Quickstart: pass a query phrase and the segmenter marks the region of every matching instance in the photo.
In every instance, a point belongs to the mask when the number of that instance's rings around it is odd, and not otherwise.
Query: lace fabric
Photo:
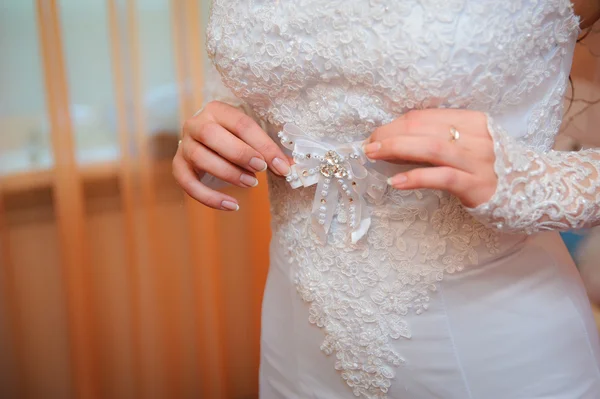
[[[270,178],[270,190],[274,247],[281,251],[289,262],[297,292],[309,306],[309,322],[322,329],[325,335],[320,349],[326,354],[335,356],[335,366],[356,396],[367,398],[384,398],[396,373],[394,369],[404,363],[403,355],[395,350],[392,341],[399,339],[409,339],[413,336],[407,319],[410,314],[418,315],[426,311],[444,275],[456,273],[506,252],[523,240],[518,236],[507,238],[479,223],[468,214],[456,198],[439,191],[404,191],[388,190],[378,202],[369,201],[372,223],[365,237],[356,244],[348,244],[348,214],[339,211],[331,226],[327,245],[323,245],[312,228],[311,209],[315,191],[312,187],[294,190],[282,179]]]
[[[215,0],[207,33],[207,51],[221,75],[225,84],[238,97],[247,102],[260,118],[279,126],[292,123],[318,137],[334,138],[344,143],[364,138],[377,127],[389,122],[412,108],[450,107],[482,110],[498,117],[529,102],[536,107],[528,110],[527,120],[514,134],[527,137],[528,144],[543,147],[555,134],[554,125],[545,126],[548,118],[538,118],[539,114],[562,106],[561,96],[552,89],[565,86],[564,61],[569,58],[578,29],[578,20],[574,15],[568,0],[506,2],[502,0],[476,1],[460,0],[396,1],[392,6],[385,0],[357,1],[317,1]]]
[[[379,197],[365,197],[371,226],[359,240],[349,240],[351,217],[343,205],[326,217],[328,227],[326,244],[313,230],[313,203],[317,192],[314,186],[292,189],[287,181],[269,176],[274,250],[288,262],[297,293],[308,305],[308,321],[323,330],[322,352],[335,357],[335,367],[357,397],[385,399],[404,357],[393,346],[395,340],[412,338],[409,317],[426,311],[443,277],[507,253],[524,239],[524,235],[509,235],[498,229],[533,231],[560,221],[580,226],[579,218],[590,213],[571,201],[580,189],[595,204],[593,180],[597,173],[589,153],[582,166],[568,165],[573,158],[548,153],[560,125],[564,92],[579,23],[568,0],[397,0],[336,0],[326,1],[214,0],[207,36],[207,50],[225,85],[254,111],[274,139],[287,123],[295,126],[316,141],[351,143],[366,139],[373,130],[410,110],[436,107],[473,109],[488,113],[495,123],[490,130],[496,142],[499,188],[488,205],[466,210],[455,197],[433,190],[396,191],[389,188]],[[544,184],[564,169],[569,190],[557,183],[544,208],[538,206]],[[528,186],[527,197],[515,208],[516,192]],[[523,179],[526,172],[539,178],[529,186]],[[524,219],[508,211],[534,212]],[[568,206],[556,213],[552,205]]]
[[[600,151],[593,149],[583,150],[578,152],[550,151],[543,154],[527,148],[512,139],[492,118],[488,116],[488,129],[494,140],[496,157],[495,170],[498,177],[498,187],[491,199],[475,208],[467,208],[470,213],[488,226],[509,233],[533,233],[546,230],[569,230],[595,226],[600,223]]]

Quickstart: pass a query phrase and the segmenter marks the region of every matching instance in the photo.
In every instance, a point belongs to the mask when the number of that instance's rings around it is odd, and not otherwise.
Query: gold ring
[[[451,126],[450,129],[450,141],[453,142],[457,141],[460,137],[460,132],[453,126]]]
[[[195,112],[192,117],[196,117],[198,115],[204,110],[204,106],[202,107]]]

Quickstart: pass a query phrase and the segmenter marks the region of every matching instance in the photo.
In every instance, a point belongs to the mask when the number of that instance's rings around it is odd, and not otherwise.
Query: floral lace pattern
[[[547,152],[558,130],[571,53],[579,28],[569,0],[278,0],[214,0],[207,35],[207,50],[225,85],[239,98],[244,100],[274,136],[287,124],[293,124],[313,138],[345,143],[357,142],[409,110],[438,107],[475,109],[491,114],[525,148]],[[501,233],[476,221],[455,197],[436,191],[388,191],[379,200],[367,199],[372,224],[365,236],[353,244],[347,237],[351,216],[340,206],[330,224],[327,243],[323,245],[310,227],[314,186],[292,190],[283,179],[270,179],[275,249],[289,259],[298,293],[309,305],[309,321],[322,329],[325,335],[321,350],[336,357],[335,366],[357,397],[385,399],[403,355],[394,350],[393,340],[411,338],[408,315],[427,311],[429,300],[444,275],[505,253],[524,238]]]
[[[378,203],[369,202],[372,207],[372,224],[364,239],[355,244],[348,244],[345,213],[339,214],[333,224],[327,245],[322,245],[311,227],[310,210],[315,190],[310,188],[292,190],[284,180],[275,178],[270,180],[274,239],[290,261],[297,290],[303,300],[309,304],[309,322],[323,329],[326,335],[320,349],[327,354],[334,354],[336,359],[335,367],[356,395],[367,398],[385,398],[395,372],[395,367],[403,363],[402,355],[394,350],[391,341],[399,338],[410,339],[411,333],[406,317],[409,313],[420,314],[428,309],[430,297],[445,274],[459,272],[466,267],[494,257],[520,242],[521,237],[512,237],[511,241],[504,239],[495,230],[486,228],[467,213],[456,198],[438,191],[404,191],[388,190]]]
[[[542,101],[545,93],[535,91],[543,83],[563,81],[557,78],[578,29],[578,20],[573,14],[569,0],[488,0],[484,2],[464,0],[413,0],[390,2],[386,0],[353,1],[335,0],[324,2],[316,0],[285,1],[253,0],[215,0],[207,33],[207,50],[227,86],[240,98],[247,102],[261,118],[276,125],[291,123],[320,137],[337,138],[341,143],[363,138],[377,127],[391,121],[410,109],[444,107],[477,109],[498,115],[527,100]]]
[[[542,154],[526,148],[510,138],[490,117],[488,123],[491,134],[494,139],[496,156],[495,169],[499,182],[496,192],[489,201],[475,208],[467,209],[470,213],[484,223],[504,232],[513,233],[532,233],[545,230],[565,230],[589,227],[600,224],[600,151],[592,149],[575,152],[552,151]]]
[[[563,100],[568,81],[568,75],[561,71],[555,85],[546,95],[543,100],[537,103],[531,112],[527,127],[527,133],[520,141],[526,146],[541,152],[546,152],[552,148],[556,134],[559,131],[562,121],[564,101]]]

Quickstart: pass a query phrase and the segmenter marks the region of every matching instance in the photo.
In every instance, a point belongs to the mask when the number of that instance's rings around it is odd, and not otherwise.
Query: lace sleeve
[[[498,177],[498,185],[495,193],[489,201],[474,208],[466,208],[472,215],[484,224],[509,233],[532,233],[545,230],[564,230],[584,228],[600,224],[600,150],[590,149],[576,152],[558,151],[551,151],[541,154],[524,146],[508,136],[492,119],[488,117],[488,127],[495,144],[495,171]]]

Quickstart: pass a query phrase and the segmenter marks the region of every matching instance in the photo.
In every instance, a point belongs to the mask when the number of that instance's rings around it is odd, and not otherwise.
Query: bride
[[[235,198],[217,191],[211,181],[220,180],[246,189],[257,185],[255,173],[269,169],[272,222],[271,264],[263,303],[260,384],[260,398],[335,399],[349,398],[466,399],[600,398],[600,342],[579,276],[557,232],[600,224],[600,151],[560,152],[550,150],[562,120],[562,104],[579,29],[592,24],[600,13],[599,1],[525,0],[214,0],[207,35],[207,51],[230,94],[217,96],[184,125],[182,141],[173,162],[174,176],[188,194],[209,207],[230,211],[240,209]]]

